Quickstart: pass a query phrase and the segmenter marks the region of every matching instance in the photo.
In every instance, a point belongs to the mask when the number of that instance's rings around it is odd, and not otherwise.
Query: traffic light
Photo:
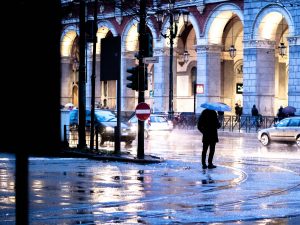
[[[132,74],[128,76],[127,75],[127,80],[131,81],[131,82],[126,84],[127,87],[133,90],[138,90],[138,80],[139,68],[137,65],[136,67],[132,67],[127,69],[127,73]]]
[[[145,36],[145,44],[144,49],[145,47],[144,57],[153,57],[153,39],[150,33],[146,33]]]

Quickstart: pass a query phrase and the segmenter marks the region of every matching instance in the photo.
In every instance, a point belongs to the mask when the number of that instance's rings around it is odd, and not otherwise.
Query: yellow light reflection
[[[268,14],[263,18],[259,27],[259,32],[258,34],[261,39],[275,40],[276,32],[277,28],[279,24],[282,19],[282,15],[280,13],[276,12],[272,12]]]
[[[100,54],[101,52],[101,39],[106,37],[106,36],[109,31],[110,30],[106,27],[101,27],[98,29],[97,36],[96,52],[96,54]]]
[[[138,48],[138,39],[137,24],[135,24],[135,25],[131,27],[128,33],[128,36],[126,38],[126,51],[136,51]]]
[[[61,44],[61,56],[64,57],[70,56],[72,45],[74,40],[76,36],[77,35],[75,31],[69,31],[63,38]]]
[[[208,33],[209,44],[221,44],[222,38],[222,34],[225,26],[229,20],[233,15],[233,13],[229,11],[225,11],[221,13],[215,18],[210,27],[209,34]]]
[[[143,185],[146,183],[151,182],[152,179],[147,178],[144,174],[140,174],[136,169],[130,170],[131,169],[122,170],[118,167],[108,166],[92,172],[94,174],[93,178],[93,182],[100,184],[93,187],[93,194],[91,197],[93,202],[97,203],[106,202],[127,202],[129,203],[121,206],[103,208],[101,213],[110,213],[122,211],[131,212],[137,212],[144,208],[144,204],[137,201],[138,200],[145,197]],[[139,179],[142,175],[144,179]]]
[[[44,186],[43,181],[39,180],[33,180],[32,188],[35,189],[42,189]]]

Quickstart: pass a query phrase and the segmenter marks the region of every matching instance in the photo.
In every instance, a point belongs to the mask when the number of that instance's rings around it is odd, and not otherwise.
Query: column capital
[[[288,37],[287,39],[288,41],[290,46],[293,46],[300,45],[300,36],[295,36],[291,37]]]
[[[220,45],[195,45],[195,51],[199,53],[212,52],[219,53],[221,52],[223,47]]]
[[[267,40],[245,40],[247,41],[243,41],[244,45],[244,49],[258,48],[269,49],[274,49],[274,48],[276,44],[276,42],[275,41]]]

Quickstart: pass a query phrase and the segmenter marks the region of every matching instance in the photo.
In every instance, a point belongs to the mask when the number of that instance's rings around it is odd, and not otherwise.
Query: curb
[[[100,153],[84,152],[81,150],[75,149],[72,149],[68,150],[62,150],[62,154],[67,157],[81,157],[102,161],[110,161],[127,162],[131,162],[143,164],[155,163],[159,163],[164,162],[164,159],[156,156],[150,155],[144,155],[143,159],[138,158],[129,153],[121,153],[120,155],[116,155],[111,153],[110,154],[106,153]]]

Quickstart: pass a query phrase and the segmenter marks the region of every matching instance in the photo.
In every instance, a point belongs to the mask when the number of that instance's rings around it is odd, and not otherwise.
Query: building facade
[[[300,1],[242,0],[229,1],[213,0],[194,0],[176,1],[173,6],[169,1],[149,0],[147,4],[147,30],[153,36],[154,56],[158,58],[158,63],[147,64],[148,72],[148,89],[145,93],[145,100],[154,112],[169,112],[170,86],[169,61],[173,60],[172,88],[173,94],[173,106],[175,112],[202,112],[201,103],[208,101],[218,101],[226,103],[234,109],[235,103],[239,103],[243,108],[243,114],[251,114],[251,107],[255,104],[262,115],[269,116],[275,115],[279,107],[290,105],[297,109],[296,114],[300,114]],[[101,81],[100,74],[100,51],[101,39],[110,36],[121,36],[121,111],[133,111],[138,103],[138,93],[126,87],[127,69],[138,63],[135,55],[138,51],[138,36],[139,6],[133,1],[117,1],[113,4],[108,4],[101,0],[97,9],[97,40],[95,101],[100,105],[114,109],[116,105],[116,80]],[[78,6],[70,1],[63,1],[63,29],[61,37],[61,57],[62,71],[61,104],[73,103],[78,106],[78,47],[79,27]],[[157,13],[160,9],[168,13],[172,9],[183,9],[189,11],[188,24],[185,24],[182,15],[176,23],[177,34],[174,38],[173,56],[170,60],[170,38],[167,37],[170,31],[170,17],[166,15],[161,25],[157,21]],[[92,45],[87,43],[86,52],[86,66],[87,70],[86,97],[88,103],[91,97]],[[87,3],[87,18],[93,18],[93,4]],[[236,50],[235,55],[231,52],[232,48]],[[183,58],[188,53],[188,59]]]

